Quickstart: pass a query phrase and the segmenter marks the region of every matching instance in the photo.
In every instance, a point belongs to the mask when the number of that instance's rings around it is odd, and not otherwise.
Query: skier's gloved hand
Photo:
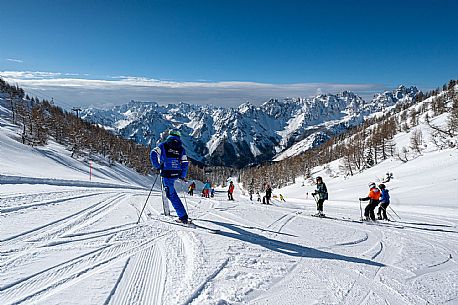
[[[161,171],[160,169],[157,169],[153,167],[152,170],[153,174],[159,175]]]

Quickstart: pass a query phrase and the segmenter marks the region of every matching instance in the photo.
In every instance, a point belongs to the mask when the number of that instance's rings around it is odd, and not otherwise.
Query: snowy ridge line
[[[407,279],[407,281],[412,281],[421,276],[429,274],[446,270],[453,270],[453,267],[457,268],[456,267],[456,262],[453,261],[453,257],[450,253],[448,257],[443,261],[427,267],[423,269],[417,270],[412,271],[415,275]]]
[[[67,201],[89,197],[100,195],[105,193],[99,192],[97,193],[96,193],[81,195],[76,196],[57,199],[41,202],[37,203],[27,204],[19,206],[4,208],[0,208],[0,213],[7,213],[17,211],[24,209],[37,207],[40,206],[53,204],[57,203],[61,203]]]
[[[104,247],[98,251],[97,250],[85,255],[58,265],[60,268],[52,267],[28,277],[27,279],[20,280],[15,283],[7,285],[6,291],[0,298],[2,304],[16,305],[26,302],[36,302],[45,298],[53,294],[60,289],[66,288],[105,269],[123,259],[131,256],[149,247],[151,243],[168,234],[168,231],[132,247],[125,248],[129,245],[123,244],[117,247],[120,251],[115,251],[112,246],[108,246]],[[98,257],[103,259],[97,262]],[[19,296],[15,293],[19,291]],[[86,265],[92,262],[89,266]]]
[[[2,175],[0,175],[0,184],[43,184],[59,186],[66,186],[87,187],[110,188],[132,189],[147,190],[143,187],[139,186],[135,186],[123,184],[116,184],[99,182],[95,182],[76,180],[55,179],[49,178],[43,178],[27,177]]]
[[[370,258],[372,260],[373,260],[381,254],[384,250],[384,243],[381,241],[379,241],[375,246],[365,252],[368,253],[368,254],[374,250],[375,250],[375,253],[372,254]]]
[[[273,228],[275,233],[281,233],[282,229],[299,214],[295,213],[291,212],[292,213],[285,214],[267,226],[267,228]],[[282,220],[287,219],[284,221]]]
[[[331,247],[338,246],[351,246],[364,242],[368,240],[369,236],[367,233],[368,232],[362,232],[364,233],[364,237],[360,238],[357,239],[352,241],[340,243],[334,245]]]
[[[187,305],[192,303],[203,291],[208,283],[214,279],[227,265],[228,264],[230,259],[226,258],[224,262],[210,275],[200,284],[197,288],[188,298],[184,303],[181,304],[186,305]]]

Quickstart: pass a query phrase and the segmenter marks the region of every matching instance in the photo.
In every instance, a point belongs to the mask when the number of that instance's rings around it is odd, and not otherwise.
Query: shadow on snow
[[[222,222],[207,220],[199,220],[221,226],[232,231],[219,231],[218,234],[223,236],[258,245],[279,253],[296,257],[303,257],[344,261],[353,263],[364,264],[377,267],[384,267],[384,264],[376,262],[366,259],[332,253],[287,242],[280,241],[273,239],[247,231],[236,225]]]

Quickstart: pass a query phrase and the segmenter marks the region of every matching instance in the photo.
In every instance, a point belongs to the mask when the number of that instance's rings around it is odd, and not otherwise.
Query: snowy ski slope
[[[227,201],[225,191],[220,188],[213,199],[180,195],[186,202],[190,215],[198,225],[221,230],[219,234],[156,221],[162,210],[160,188],[156,185],[140,224],[136,225],[137,218],[153,180],[142,177],[120,165],[108,166],[94,164],[94,178],[89,182],[87,163],[69,158],[70,153],[53,143],[43,149],[27,147],[10,138],[15,136],[15,129],[0,118],[0,304],[295,304],[458,304],[458,211],[455,191],[458,185],[458,154],[457,150],[431,151],[407,163],[391,160],[346,180],[342,177],[330,178],[332,172],[317,168],[314,175],[322,175],[330,192],[330,201],[325,203],[326,214],[340,220],[314,218],[310,216],[315,210],[314,201],[305,194],[314,190],[312,186],[301,181],[273,193],[285,195],[286,203],[275,201],[269,206],[249,201],[237,184],[234,203]],[[392,196],[392,206],[403,220],[371,224],[359,223],[359,204],[356,198],[366,196],[368,182],[383,176],[387,171],[394,173],[394,179],[387,184]]]

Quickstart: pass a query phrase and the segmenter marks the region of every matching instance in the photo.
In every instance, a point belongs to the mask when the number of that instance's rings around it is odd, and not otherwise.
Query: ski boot
[[[192,222],[189,218],[183,219],[177,218],[179,219],[174,220],[178,223],[186,225],[190,225]]]

